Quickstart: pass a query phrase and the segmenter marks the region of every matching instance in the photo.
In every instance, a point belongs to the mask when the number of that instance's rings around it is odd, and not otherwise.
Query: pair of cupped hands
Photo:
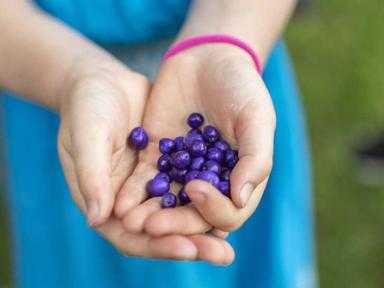
[[[88,223],[125,255],[152,258],[187,260],[201,260],[221,265],[227,265],[233,261],[235,254],[232,247],[225,239],[229,232],[236,230],[250,217],[258,205],[266,185],[272,166],[273,144],[275,125],[275,114],[271,98],[250,57],[238,48],[215,44],[198,47],[182,52],[163,63],[156,81],[152,83],[144,76],[130,70],[111,58],[103,63],[96,63],[95,67],[84,73],[73,73],[73,84],[64,92],[59,105],[61,123],[58,140],[58,150],[66,178],[74,201],[87,216]],[[224,196],[209,183],[197,179],[185,185],[192,204],[171,209],[160,209],[160,197],[148,198],[145,185],[157,172],[156,163],[159,156],[158,143],[161,138],[185,135],[188,130],[186,119],[191,112],[203,113],[205,123],[216,126],[223,137],[234,149],[238,149],[240,159],[231,175],[231,199]],[[149,136],[149,143],[146,149],[136,152],[128,146],[127,139],[131,130],[138,126],[143,126]]]

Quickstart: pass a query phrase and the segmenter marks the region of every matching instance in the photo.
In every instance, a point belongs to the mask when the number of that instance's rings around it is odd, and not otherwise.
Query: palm
[[[260,122],[267,121],[262,117],[267,113],[273,114],[273,108],[270,97],[255,69],[250,65],[235,62],[231,63],[212,60],[211,65],[199,65],[186,59],[180,60],[175,57],[164,65],[156,82],[146,109],[144,119],[144,127],[149,134],[151,142],[148,148],[139,154],[139,163],[130,181],[134,187],[143,187],[139,189],[127,189],[125,196],[120,198],[126,203],[125,211],[140,204],[126,215],[125,222],[128,229],[136,232],[148,229],[144,225],[148,224],[152,227],[168,220],[182,219],[190,222],[195,221],[190,230],[183,230],[187,234],[202,233],[212,229],[212,225],[206,222],[192,206],[179,207],[163,213],[158,205],[159,199],[147,199],[147,194],[144,188],[146,183],[156,172],[156,163],[159,156],[158,145],[160,139],[166,137],[173,138],[180,135],[185,135],[189,129],[186,123],[186,119],[191,112],[199,112],[203,114],[207,123],[216,126],[220,131],[223,137],[235,148],[240,150],[240,154],[248,154],[247,142],[251,128],[247,123],[247,119],[257,111],[263,111],[260,115]],[[173,193],[177,193],[179,186],[172,183],[171,189]],[[162,231],[175,231],[168,223]],[[144,218],[139,225],[132,222],[139,217]],[[152,225],[145,221],[150,218],[156,224]],[[234,200],[240,202],[239,198]]]

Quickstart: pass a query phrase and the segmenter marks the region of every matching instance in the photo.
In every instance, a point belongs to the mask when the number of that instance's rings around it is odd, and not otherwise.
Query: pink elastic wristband
[[[203,35],[189,38],[181,42],[176,44],[169,49],[163,57],[162,62],[163,63],[168,59],[178,53],[189,48],[203,44],[212,43],[224,43],[231,44],[240,48],[247,52],[253,60],[255,64],[256,68],[260,75],[262,75],[262,67],[259,59],[256,53],[248,44],[237,38],[228,35],[220,34],[214,34],[210,35]]]

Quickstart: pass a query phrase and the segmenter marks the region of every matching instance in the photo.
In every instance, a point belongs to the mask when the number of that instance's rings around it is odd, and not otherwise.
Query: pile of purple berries
[[[232,149],[228,143],[221,139],[221,135],[215,127],[208,125],[201,129],[204,119],[202,115],[198,113],[192,113],[188,118],[187,123],[192,128],[185,137],[179,136],[174,139],[166,138],[161,139],[159,143],[159,149],[162,154],[157,161],[158,174],[151,180],[147,183],[147,191],[151,197],[162,197],[161,204],[161,208],[172,208],[177,206],[177,199],[175,195],[170,192],[170,183],[174,181],[183,185],[178,193],[178,197],[181,204],[188,204],[190,200],[183,186],[194,179],[199,179],[209,182],[225,195],[230,198],[230,175],[238,160],[238,152]],[[129,140],[130,145],[134,148],[138,150],[144,149],[148,142],[148,137],[143,128],[138,127],[132,130]]]

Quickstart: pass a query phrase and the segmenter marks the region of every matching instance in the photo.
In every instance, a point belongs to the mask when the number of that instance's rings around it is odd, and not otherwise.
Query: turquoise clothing
[[[95,288],[112,287],[173,288],[219,287],[223,288],[244,287],[316,287],[312,214],[311,173],[305,122],[293,73],[284,44],[280,41],[272,52],[263,77],[273,99],[277,115],[274,166],[268,186],[258,209],[240,230],[231,234],[229,238],[238,255],[233,264],[227,267],[218,267],[207,263],[141,259],[123,256],[95,232],[87,228],[85,218],[72,201],[59,161],[56,147],[59,119],[57,115],[38,106],[16,98],[9,94],[3,95],[5,122],[5,138],[8,172],[8,200],[13,240],[15,281],[19,287],[86,287]],[[174,35],[185,17],[188,7],[188,1],[157,0],[133,1],[46,0],[37,2],[42,8],[64,21],[95,41],[108,47],[112,44],[130,44],[147,43],[141,48],[127,48],[130,53],[117,53],[124,62],[141,72],[152,75],[166,47],[162,44],[150,44],[155,40]]]

